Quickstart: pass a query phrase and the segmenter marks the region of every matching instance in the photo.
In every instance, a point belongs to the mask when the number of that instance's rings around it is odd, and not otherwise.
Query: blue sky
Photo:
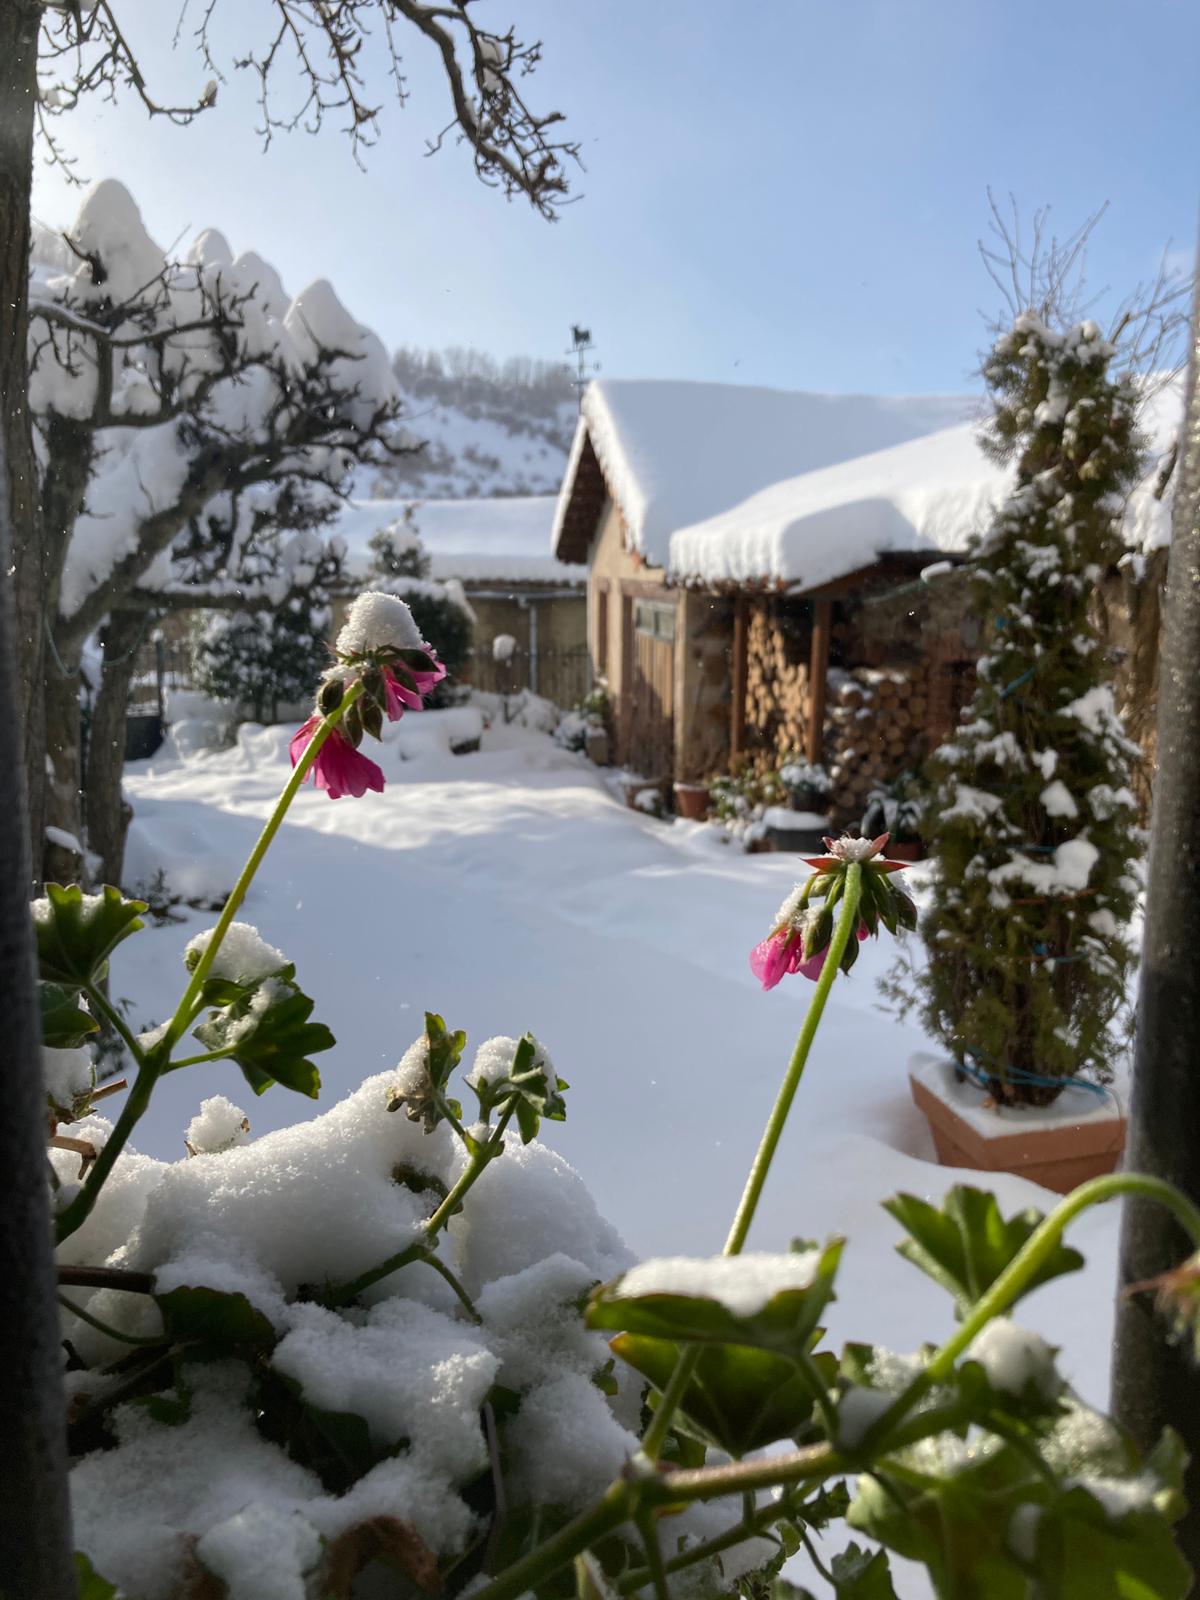
[[[392,345],[472,344],[498,355],[559,356],[575,319],[592,328],[606,375],[705,378],[833,391],[932,392],[969,388],[983,330],[978,313],[997,302],[977,257],[988,188],[1016,195],[1025,214],[1046,203],[1064,230],[1111,201],[1091,251],[1091,281],[1121,291],[1152,274],[1165,245],[1187,261],[1196,235],[1200,153],[1200,8],[1191,0],[585,0],[481,0],[479,15],[544,40],[544,61],[530,87],[534,104],[564,110],[587,167],[574,181],[579,200],[552,225],[479,184],[461,148],[425,158],[424,141],[446,122],[443,90],[427,43],[414,33],[407,50],[410,105],[384,113],[382,138],[360,173],[333,125],[318,137],[283,135],[264,153],[248,74],[233,73],[213,110],[188,130],[149,123],[131,96],[115,109],[94,104],[58,123],[83,175],[125,180],[161,244],[211,225],[275,263],[293,293],[318,275],[330,278],[353,313]],[[157,0],[124,0],[119,11],[155,86],[194,96],[208,76],[185,42],[170,50],[174,10]],[[68,222],[79,199],[54,172],[40,174],[35,213],[52,226]],[[262,0],[222,0],[230,15],[262,16]],[[223,38],[227,46],[245,43],[244,21]]]

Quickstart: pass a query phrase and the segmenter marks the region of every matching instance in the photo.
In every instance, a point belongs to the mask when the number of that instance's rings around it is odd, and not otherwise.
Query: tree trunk
[[[0,1441],[0,1600],[74,1600],[76,1593],[67,1491],[65,1413],[45,1147],[47,1123],[28,898],[31,877],[19,726],[14,702],[15,674],[10,573],[12,549],[4,434],[0,433],[0,815],[0,960],[4,997],[4,1099],[0,1125]],[[10,0],[0,0],[0,63],[12,5]]]
[[[93,433],[88,425],[53,415],[44,424],[49,465],[42,484],[40,509],[43,555],[42,571],[45,637],[42,695],[46,781],[44,822],[83,842],[84,832],[80,692],[82,688],[81,665],[88,629],[60,616],[62,577],[74,527],[84,508],[94,459]],[[41,865],[44,881],[69,882],[86,878],[85,862],[76,851],[45,838],[42,845]]]
[[[138,610],[115,611],[103,631],[104,664],[93,712],[88,745],[85,800],[88,850],[100,857],[99,882],[120,885],[126,832],[133,812],[122,797],[121,784],[125,754],[125,720],[136,654],[150,620],[146,612]]]
[[[13,643],[17,674],[15,692],[17,713],[23,736],[29,824],[35,867],[40,864],[45,780],[44,725],[42,699],[45,599],[43,546],[39,537],[37,481],[27,400],[28,271],[33,140],[37,93],[37,44],[42,9],[26,0],[0,0],[0,333],[0,432],[7,462],[5,506],[11,536]]]
[[[1195,847],[1196,822],[1200,814],[1200,308],[1192,325],[1192,346],[1165,599],[1158,728],[1158,761],[1127,1159],[1128,1168],[1167,1179],[1200,1204],[1200,1084],[1196,1056],[1200,1027],[1200,852]],[[1143,1449],[1151,1449],[1166,1425],[1177,1430],[1190,1457],[1184,1488],[1189,1510],[1178,1529],[1183,1556],[1200,1572],[1200,1375],[1183,1341],[1174,1343],[1150,1296],[1143,1292],[1119,1298],[1112,1408]],[[1146,1200],[1129,1200],[1123,1218],[1119,1272],[1121,1288],[1156,1277],[1181,1264],[1194,1248],[1172,1216]]]
[[[80,682],[78,659],[64,658],[61,666],[52,651],[47,658],[43,695],[46,734],[47,780],[45,795],[45,823],[83,844]],[[44,836],[41,863],[42,881],[68,883],[84,880],[84,864],[79,850]]]

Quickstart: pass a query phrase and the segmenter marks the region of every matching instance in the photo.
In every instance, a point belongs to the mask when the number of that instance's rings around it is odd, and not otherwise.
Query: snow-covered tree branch
[[[282,605],[336,579],[340,552],[320,539],[320,529],[335,515],[357,464],[382,461],[411,448],[398,426],[398,399],[387,353],[377,339],[349,316],[328,283],[316,283],[290,301],[273,269],[254,254],[235,257],[219,234],[204,232],[183,262],[170,261],[147,233],[132,197],[110,180],[91,190],[68,240],[69,255],[43,244],[35,270],[30,322],[31,402],[41,449],[50,661],[46,675],[47,750],[53,765],[50,823],[79,838],[78,791],[88,791],[88,815],[119,816],[119,758],[93,747],[86,775],[78,772],[78,680],[87,639],[108,622],[107,634],[132,637],[138,618],[159,611],[206,607],[231,610]],[[100,694],[112,698],[128,685],[127,645],[102,674]],[[104,826],[106,871],[115,876],[112,827]]]

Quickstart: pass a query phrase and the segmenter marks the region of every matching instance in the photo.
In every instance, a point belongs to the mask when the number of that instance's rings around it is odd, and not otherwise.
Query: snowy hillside
[[[477,351],[418,352],[400,349],[392,361],[409,431],[424,444],[421,452],[373,475],[359,490],[363,497],[445,499],[555,494],[562,480],[578,408],[566,367],[517,357],[500,364]]]

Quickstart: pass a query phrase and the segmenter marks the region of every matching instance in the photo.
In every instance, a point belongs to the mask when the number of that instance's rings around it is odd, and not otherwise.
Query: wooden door
[[[674,671],[676,603],[633,599],[630,606],[628,716],[623,760],[631,769],[651,779],[671,778],[674,764]]]

